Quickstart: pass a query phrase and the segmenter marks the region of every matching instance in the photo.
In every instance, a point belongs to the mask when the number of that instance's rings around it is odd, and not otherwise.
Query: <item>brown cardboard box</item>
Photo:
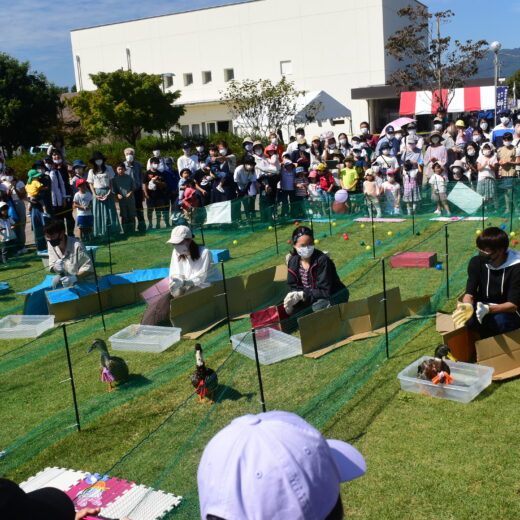
[[[495,368],[493,376],[493,381],[508,379],[520,375],[520,328],[511,332],[499,335],[475,342],[478,364]]]
[[[442,335],[442,342],[448,345],[453,355],[458,361],[467,362],[471,362],[475,360],[475,341],[473,333],[464,326],[457,329],[450,314],[437,313],[436,318],[436,330]]]

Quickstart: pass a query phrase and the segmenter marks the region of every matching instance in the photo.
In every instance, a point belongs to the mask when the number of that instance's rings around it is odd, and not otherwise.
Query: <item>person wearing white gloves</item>
[[[333,261],[322,251],[315,249],[312,229],[304,226],[299,226],[293,232],[292,238],[293,250],[288,261],[288,276],[287,280],[290,290],[284,300],[284,307],[289,315],[304,310],[316,311],[338,303],[347,303],[349,296],[348,290],[339,278]]]
[[[520,327],[520,252],[508,249],[509,243],[509,238],[503,230],[496,227],[488,227],[477,237],[476,242],[479,254],[471,259],[468,266],[468,278],[466,290],[462,300],[453,314],[454,323],[458,326],[465,325],[479,334],[482,339],[514,330]]]
[[[91,258],[81,240],[75,237],[67,236],[63,220],[53,220],[44,227],[44,234],[47,242],[47,246],[49,257],[49,268],[51,272],[55,274],[52,284],[52,288],[69,287],[80,283],[95,282],[94,269]]]

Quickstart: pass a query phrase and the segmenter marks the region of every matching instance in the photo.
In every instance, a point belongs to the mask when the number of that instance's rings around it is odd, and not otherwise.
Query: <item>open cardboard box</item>
[[[382,292],[366,298],[336,305],[304,316],[298,319],[303,354],[315,358],[319,357],[335,349],[357,340],[375,336],[384,331],[385,320],[384,309],[384,293]],[[394,328],[410,318],[421,309],[429,306],[430,300],[429,296],[402,301],[399,288],[395,287],[387,290],[387,313],[389,329]]]
[[[450,348],[454,356],[460,361],[468,361],[476,359],[478,364],[495,368],[492,380],[496,381],[508,379],[520,375],[520,329],[488,338],[475,341],[475,337],[471,331],[464,326],[457,328],[453,323],[451,315],[437,313],[437,330],[441,335],[443,340]]]

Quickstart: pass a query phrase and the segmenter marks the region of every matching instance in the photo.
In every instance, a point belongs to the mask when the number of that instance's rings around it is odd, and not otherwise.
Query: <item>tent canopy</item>
[[[298,112],[294,118],[294,123],[299,124],[303,124],[311,122],[322,122],[330,119],[351,118],[351,111],[341,103],[324,91],[313,91],[299,97],[297,101]]]

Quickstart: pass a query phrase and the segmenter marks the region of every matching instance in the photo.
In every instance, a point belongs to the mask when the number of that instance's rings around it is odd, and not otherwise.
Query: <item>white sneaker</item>
[[[437,215],[441,215],[442,213],[442,211],[441,211],[437,209],[437,210],[434,211],[434,214]]]
[[[29,253],[28,252],[27,248],[21,248],[23,249],[19,250],[17,254],[21,255],[25,254]]]

